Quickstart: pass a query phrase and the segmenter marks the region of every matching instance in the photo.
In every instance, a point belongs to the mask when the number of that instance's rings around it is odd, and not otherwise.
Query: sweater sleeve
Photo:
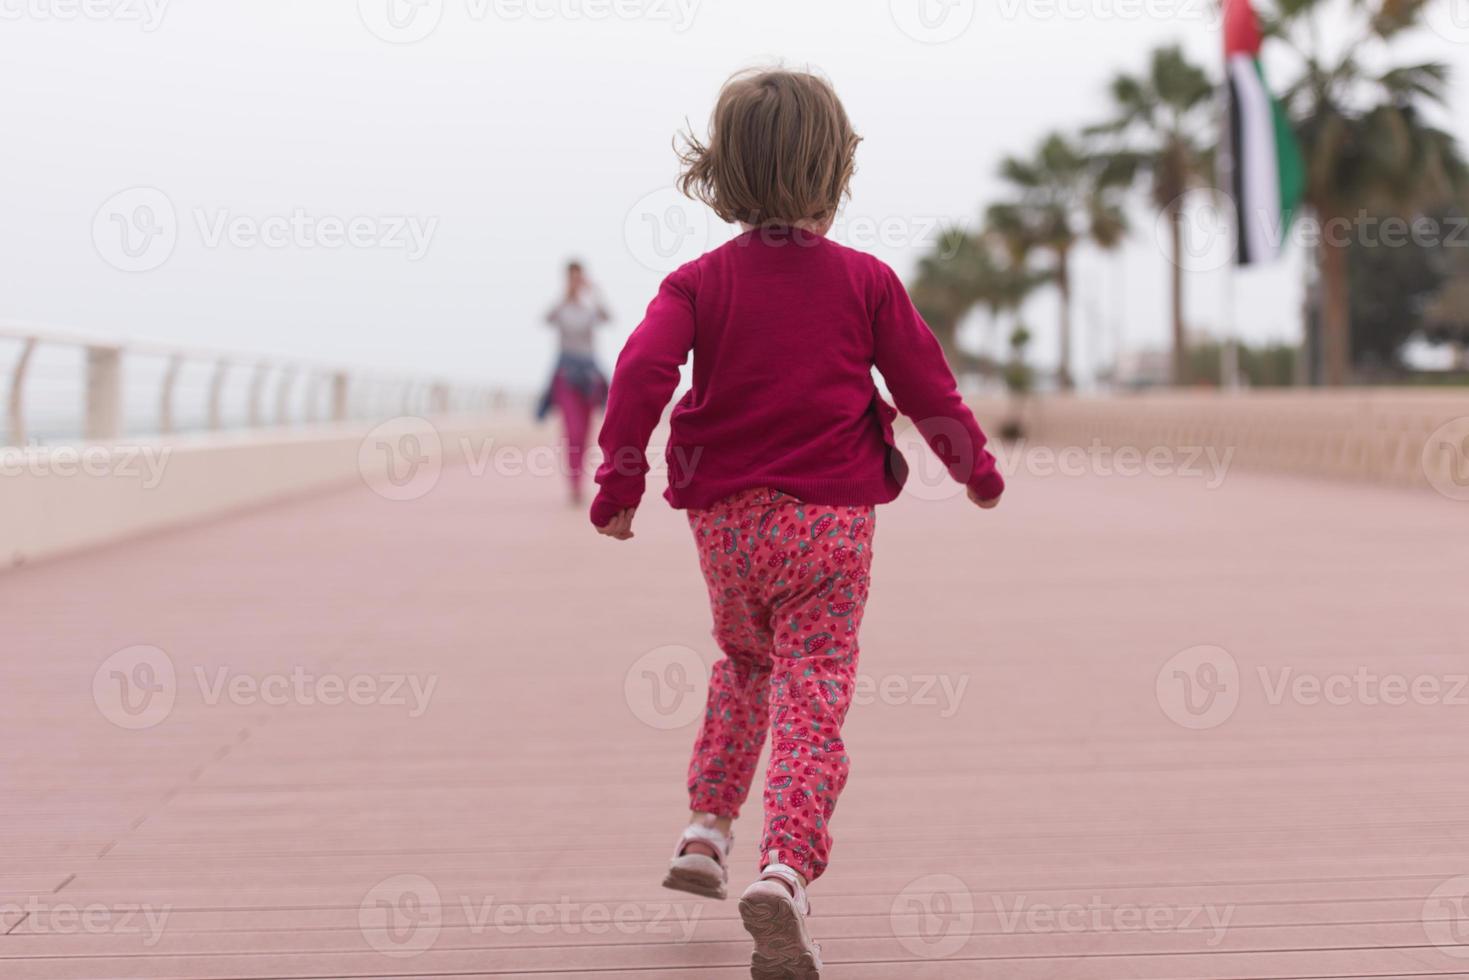
[[[897,409],[915,422],[917,429],[954,479],[974,490],[981,499],[1000,497],[1005,485],[993,455],[984,448],[988,440],[961,396],[940,344],[920,316],[900,280],[890,268],[884,267],[874,319],[875,364],[887,383]]]
[[[603,527],[621,510],[638,506],[644,492],[649,465],[645,454],[648,442],[679,382],[680,369],[693,345],[694,329],[693,291],[688,266],[666,277],[643,319],[628,340],[615,365],[599,442],[604,458],[594,478],[599,488],[589,511],[592,524]]]

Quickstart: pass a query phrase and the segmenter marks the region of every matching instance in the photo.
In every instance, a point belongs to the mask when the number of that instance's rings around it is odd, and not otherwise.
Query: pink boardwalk
[[[3,575],[4,793],[0,805],[0,976],[13,980],[391,977],[732,978],[746,975],[747,948],[733,903],[704,902],[657,887],[682,814],[698,661],[712,658],[703,590],[683,517],[650,502],[629,546],[596,538],[550,480],[449,473],[421,500],[388,502],[360,486]],[[1074,980],[1469,976],[1469,695],[1468,506],[1414,493],[1232,472],[1214,491],[1197,479],[1017,477],[1002,509],[983,515],[960,499],[906,500],[881,512],[862,673],[869,680],[849,725],[853,778],[836,817],[833,868],[812,895],[831,978]],[[735,886],[749,880],[755,826],[738,827]]]

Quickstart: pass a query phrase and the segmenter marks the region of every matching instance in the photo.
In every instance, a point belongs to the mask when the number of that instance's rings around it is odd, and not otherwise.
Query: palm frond
[[[1399,66],[1388,70],[1377,77],[1376,82],[1395,99],[1410,101],[1417,95],[1435,103],[1442,104],[1446,103],[1451,70],[1448,65],[1437,61],[1417,64]]]

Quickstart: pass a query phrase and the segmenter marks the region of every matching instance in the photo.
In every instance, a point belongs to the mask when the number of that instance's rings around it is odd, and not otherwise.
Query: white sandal
[[[742,922],[756,944],[751,963],[751,980],[819,980],[822,965],[819,946],[810,937],[804,924],[811,907],[797,871],[779,863],[767,866],[761,873],[761,877],[744,892],[739,904]]]
[[[688,825],[678,840],[668,872],[663,882],[664,887],[716,899],[725,899],[727,894],[727,861],[733,842],[733,835],[726,836],[715,828],[699,825]],[[696,841],[711,845],[720,856],[716,859],[704,853],[684,853],[688,844]]]

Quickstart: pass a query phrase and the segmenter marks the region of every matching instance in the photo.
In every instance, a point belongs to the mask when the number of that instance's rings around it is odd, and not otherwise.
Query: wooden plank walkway
[[[0,683],[5,742],[0,818],[0,976],[13,980],[395,977],[730,978],[746,975],[747,948],[734,906],[661,891],[660,874],[679,823],[698,660],[712,659],[702,587],[682,517],[651,501],[629,546],[596,538],[551,479],[450,472],[421,500],[389,501],[357,487],[0,576],[5,638]],[[983,515],[960,500],[905,500],[881,512],[862,672],[869,682],[849,723],[853,776],[835,821],[834,866],[812,893],[831,978],[1074,980],[1469,976],[1469,693],[1454,679],[1469,671],[1467,505],[1391,490],[1233,473],[1214,491],[1195,478],[1017,476],[1004,507]],[[756,820],[738,827],[735,887],[749,880]]]

